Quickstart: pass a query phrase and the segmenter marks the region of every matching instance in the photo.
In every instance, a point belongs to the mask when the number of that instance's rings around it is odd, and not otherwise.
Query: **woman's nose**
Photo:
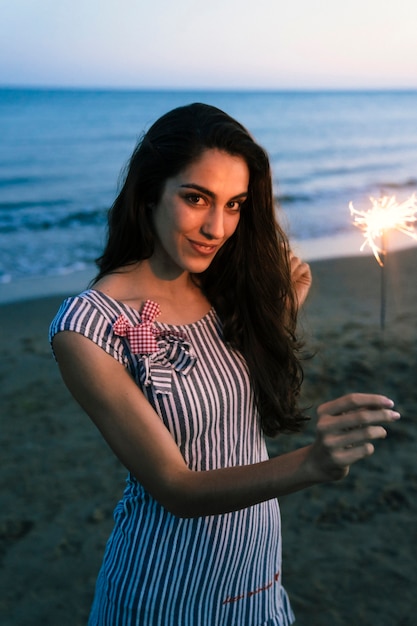
[[[206,217],[203,224],[202,223],[201,231],[204,236],[210,239],[216,239],[221,240],[224,236],[224,213],[222,209],[215,207],[207,213]]]

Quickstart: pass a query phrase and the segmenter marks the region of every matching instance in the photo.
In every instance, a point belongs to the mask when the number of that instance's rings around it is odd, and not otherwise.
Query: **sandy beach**
[[[283,578],[297,617],[296,626],[412,626],[416,623],[417,551],[417,381],[417,247],[391,254],[386,267],[386,330],[380,329],[380,292],[381,270],[373,258],[366,256],[312,262],[314,284],[300,321],[309,351],[316,354],[306,361],[302,403],[313,417],[317,404],[350,391],[382,392],[394,399],[403,419],[389,429],[388,439],[377,443],[375,455],[352,467],[350,475],[340,483],[314,487],[281,500],[284,546]],[[30,291],[30,299],[1,304],[0,378],[2,400],[0,442],[2,452],[0,526],[0,622],[2,626],[85,626],[95,581],[112,520],[112,511],[122,492],[126,473],[82,411],[78,408],[63,385],[47,341],[48,326],[64,296],[72,294],[74,286],[62,279],[62,294],[38,298]],[[311,440],[314,418],[303,434],[269,441],[271,455],[295,448]]]

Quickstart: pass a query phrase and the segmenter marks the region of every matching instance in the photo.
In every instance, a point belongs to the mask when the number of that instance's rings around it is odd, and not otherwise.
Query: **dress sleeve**
[[[62,304],[51,324],[49,330],[49,340],[52,347],[52,341],[55,335],[62,331],[71,331],[76,332],[90,339],[107,353],[128,368],[129,357],[126,352],[126,348],[124,339],[115,335],[113,331],[113,324],[117,317],[117,312],[102,308],[85,296],[81,295],[66,299]]]

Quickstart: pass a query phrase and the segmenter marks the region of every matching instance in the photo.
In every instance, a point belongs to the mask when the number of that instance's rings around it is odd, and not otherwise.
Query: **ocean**
[[[272,164],[278,215],[294,242],[339,241],[354,230],[348,206],[351,200],[358,209],[370,207],[369,197],[388,194],[404,200],[417,190],[417,91],[351,92],[142,91],[11,89],[2,88],[0,94],[0,283],[9,283],[27,277],[67,275],[90,266],[102,250],[107,212],[117,192],[121,173],[139,137],[157,117],[176,106],[197,101],[209,103],[222,108],[245,125],[269,153]]]

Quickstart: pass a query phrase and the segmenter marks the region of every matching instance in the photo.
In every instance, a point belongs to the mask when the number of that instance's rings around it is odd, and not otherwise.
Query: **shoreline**
[[[84,269],[66,274],[43,276],[24,277],[4,283],[0,283],[0,305],[53,296],[59,296],[64,297],[77,294],[86,289],[96,273],[96,267],[92,264]],[[310,263],[321,261],[368,257],[373,255],[369,248],[360,250],[364,240],[361,232],[355,229],[352,233],[335,236],[324,237],[302,241],[292,239],[291,244],[294,252],[304,260]],[[417,247],[417,241],[396,233],[390,233],[389,247],[388,254],[399,251]]]

